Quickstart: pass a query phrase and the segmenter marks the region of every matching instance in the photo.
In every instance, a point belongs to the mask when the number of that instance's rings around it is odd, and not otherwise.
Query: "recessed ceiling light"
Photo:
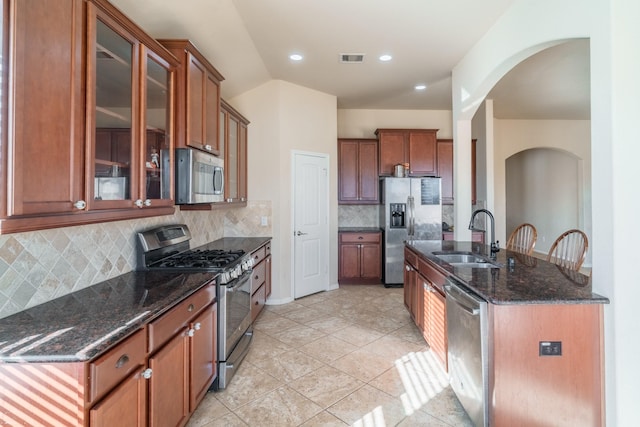
[[[419,84],[414,87],[415,90],[425,90],[427,86],[424,84]]]
[[[379,60],[384,62],[389,61],[393,58],[391,57],[393,56],[386,54],[379,56]]]
[[[303,56],[299,54],[292,54],[288,57],[292,60],[295,61],[299,61],[303,59]]]

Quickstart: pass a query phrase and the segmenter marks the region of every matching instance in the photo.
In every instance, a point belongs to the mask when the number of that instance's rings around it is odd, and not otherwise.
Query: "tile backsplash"
[[[188,225],[192,233],[191,247],[195,247],[222,237],[255,237],[272,235],[271,201],[252,201],[245,208],[219,209],[208,211],[182,211],[177,208],[174,215],[88,225],[5,235],[0,235],[0,318],[136,269],[136,245],[135,236],[138,231],[165,224],[184,223]],[[262,225],[264,219],[267,225]]]
[[[339,227],[379,227],[379,215],[380,205],[338,205],[338,223]]]

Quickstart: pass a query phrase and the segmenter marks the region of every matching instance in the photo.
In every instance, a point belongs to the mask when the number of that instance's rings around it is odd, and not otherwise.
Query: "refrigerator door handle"
[[[408,220],[408,235],[411,241],[412,238],[413,240],[415,229],[415,214],[414,197],[412,196],[408,196],[407,200]]]

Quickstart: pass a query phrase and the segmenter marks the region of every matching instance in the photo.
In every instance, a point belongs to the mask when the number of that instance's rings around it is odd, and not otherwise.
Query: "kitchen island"
[[[546,261],[504,250],[499,251],[495,261],[497,268],[454,267],[438,258],[437,253],[465,252],[489,258],[490,248],[479,243],[448,241],[415,241],[405,243],[405,302],[415,321],[435,354],[440,356],[444,368],[451,372],[468,361],[448,353],[448,335],[454,326],[446,322],[458,322],[447,314],[450,304],[444,287],[456,284],[486,303],[486,317],[481,339],[486,360],[482,360],[484,384],[476,384],[484,393],[483,407],[489,424],[493,426],[514,425],[599,426],[604,424],[603,331],[603,305],[609,302],[607,298],[592,292],[589,277],[563,269]],[[457,375],[452,375],[452,388],[457,380]]]

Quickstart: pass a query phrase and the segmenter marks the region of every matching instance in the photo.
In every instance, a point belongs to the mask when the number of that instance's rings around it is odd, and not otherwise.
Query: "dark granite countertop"
[[[134,271],[116,277],[17,313],[0,320],[0,362],[70,362],[92,360],[155,318],[163,314],[178,303],[208,284],[215,276],[211,273],[150,272]],[[242,249],[249,253],[268,242],[270,238],[238,238],[222,238],[204,246],[217,249]]]
[[[607,298],[592,292],[590,277],[563,268],[543,260],[502,249],[498,252],[496,261],[502,266],[498,269],[481,268],[453,267],[432,255],[435,251],[461,251],[470,252],[489,257],[490,247],[476,242],[435,241],[417,241],[407,242],[406,245],[416,251],[425,259],[436,265],[442,272],[454,277],[459,282],[489,302],[496,304],[606,304],[610,302]],[[513,257],[516,265],[512,268],[507,267],[507,257]]]
[[[352,232],[356,233],[363,232],[382,232],[381,228],[377,227],[339,227],[337,232]]]

